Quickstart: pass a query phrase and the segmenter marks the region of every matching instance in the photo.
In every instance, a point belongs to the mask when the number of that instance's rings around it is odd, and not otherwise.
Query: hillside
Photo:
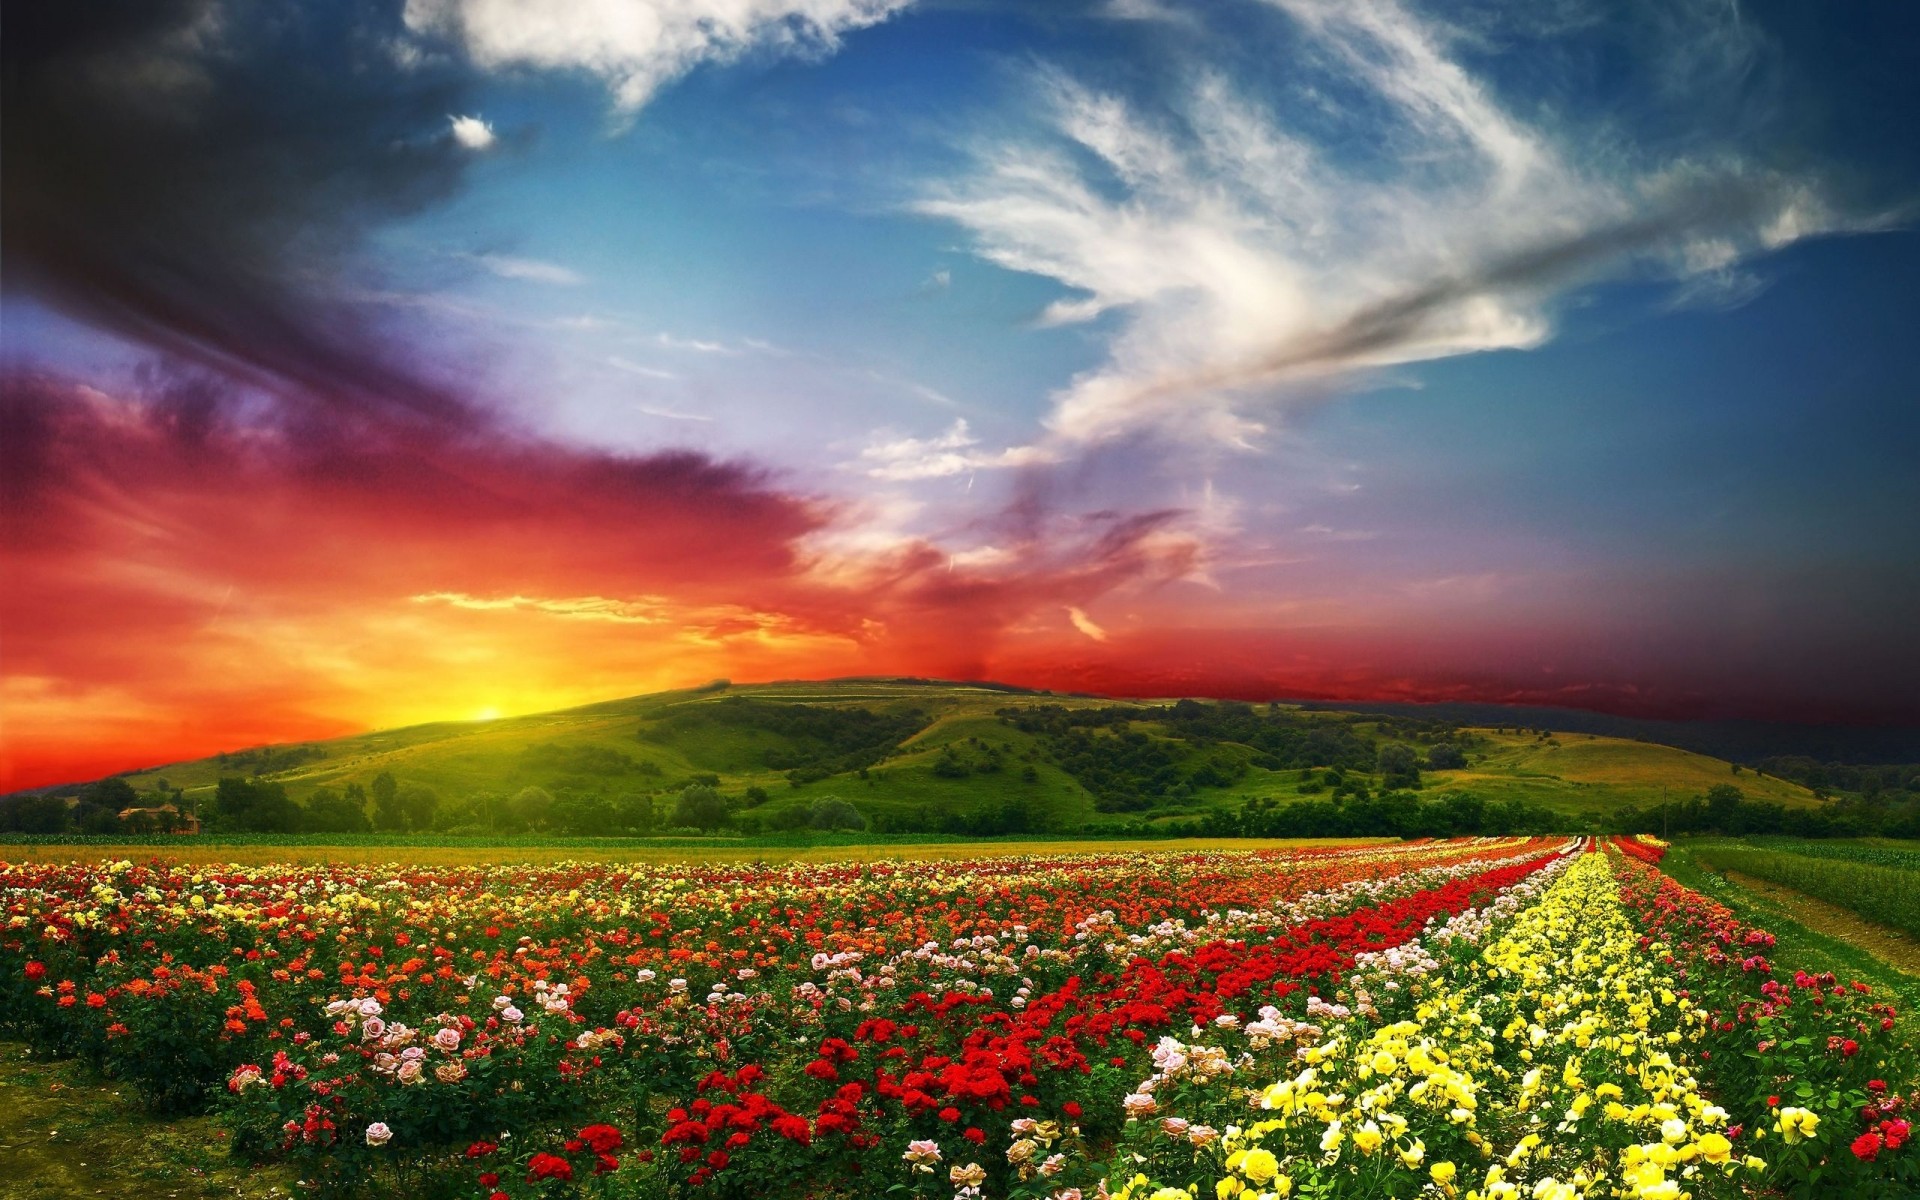
[[[591,820],[615,831],[671,825],[674,802],[689,784],[710,784],[731,804],[730,824],[751,831],[802,825],[822,796],[850,801],[873,830],[976,833],[1039,832],[1189,821],[1256,801],[1281,808],[1306,800],[1352,800],[1410,788],[1429,801],[1465,793],[1495,805],[1518,802],[1568,814],[1604,816],[1627,804],[1647,810],[1731,783],[1752,800],[1805,809],[1819,803],[1806,788],[1677,748],[1594,735],[1455,727],[1443,721],[1244,704],[1126,702],[921,680],[858,679],[702,688],[634,697],[569,710],[481,722],[437,723],[319,742],[251,749],[125,776],[134,790],[176,789],[204,814],[222,777],[271,780],[298,804],[373,789],[383,774],[411,793],[431,792],[434,828],[456,830],[556,829]],[[1381,775],[1380,746],[1405,744],[1419,777]],[[556,798],[561,814],[517,812],[512,801],[530,787]],[[1446,770],[1427,765],[1435,746],[1458,748],[1466,765]]]

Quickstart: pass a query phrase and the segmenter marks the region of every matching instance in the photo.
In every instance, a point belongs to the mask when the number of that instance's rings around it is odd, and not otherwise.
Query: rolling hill
[[[1259,799],[1277,805],[1386,791],[1393,783],[1375,771],[1380,745],[1401,742],[1422,765],[1417,786],[1427,800],[1465,792],[1491,803],[1519,801],[1567,813],[1603,815],[1626,805],[1647,809],[1731,782],[1750,799],[1801,809],[1820,802],[1803,787],[1675,747],[1596,735],[1462,726],[1412,715],[1368,715],[1276,705],[1139,702],[910,679],[851,679],[735,686],[721,683],[494,721],[437,723],[311,743],[255,748],[127,775],[134,789],[176,788],[204,807],[222,777],[253,777],[281,784],[296,803],[355,785],[370,791],[380,776],[435,794],[442,829],[494,824],[507,801],[531,787],[556,796],[646,804],[663,824],[678,794],[691,783],[709,783],[734,803],[734,824],[749,830],[796,825],[823,795],[850,801],[876,830],[944,829],[955,832],[1062,831],[1121,824],[1178,822]],[[1465,765],[1438,771],[1424,766],[1434,745],[1458,747]]]

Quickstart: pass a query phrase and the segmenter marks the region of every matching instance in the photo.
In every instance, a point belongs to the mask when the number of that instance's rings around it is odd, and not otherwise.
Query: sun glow
[[[484,722],[498,720],[502,715],[501,709],[494,706],[488,706],[480,709],[474,716],[474,720]]]

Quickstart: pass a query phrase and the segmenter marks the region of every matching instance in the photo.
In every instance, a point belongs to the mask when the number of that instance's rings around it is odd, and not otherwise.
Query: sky
[[[1662,717],[1920,725],[1920,138],[1920,9],[1905,3],[1180,0],[360,0],[265,6],[218,0],[108,0],[7,10],[0,182],[0,788],[35,786],[244,747],[438,719],[480,720],[704,682],[904,673],[1136,696],[1507,701]]]

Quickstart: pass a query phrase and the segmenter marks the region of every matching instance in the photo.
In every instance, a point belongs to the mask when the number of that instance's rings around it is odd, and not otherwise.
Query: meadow
[[[25,1044],[43,1067],[107,1081],[168,1128],[214,1124],[235,1161],[317,1197],[855,1197],[1179,1200],[1194,1197],[1910,1196],[1920,1183],[1906,1112],[1920,1066],[1910,1017],[1879,988],[1792,960],[1771,933],[1660,869],[1667,847],[1652,838],[1513,837],[1369,844],[925,847],[931,857],[493,862],[368,853],[345,859],[230,861],[6,854],[0,869],[0,1036]]]

